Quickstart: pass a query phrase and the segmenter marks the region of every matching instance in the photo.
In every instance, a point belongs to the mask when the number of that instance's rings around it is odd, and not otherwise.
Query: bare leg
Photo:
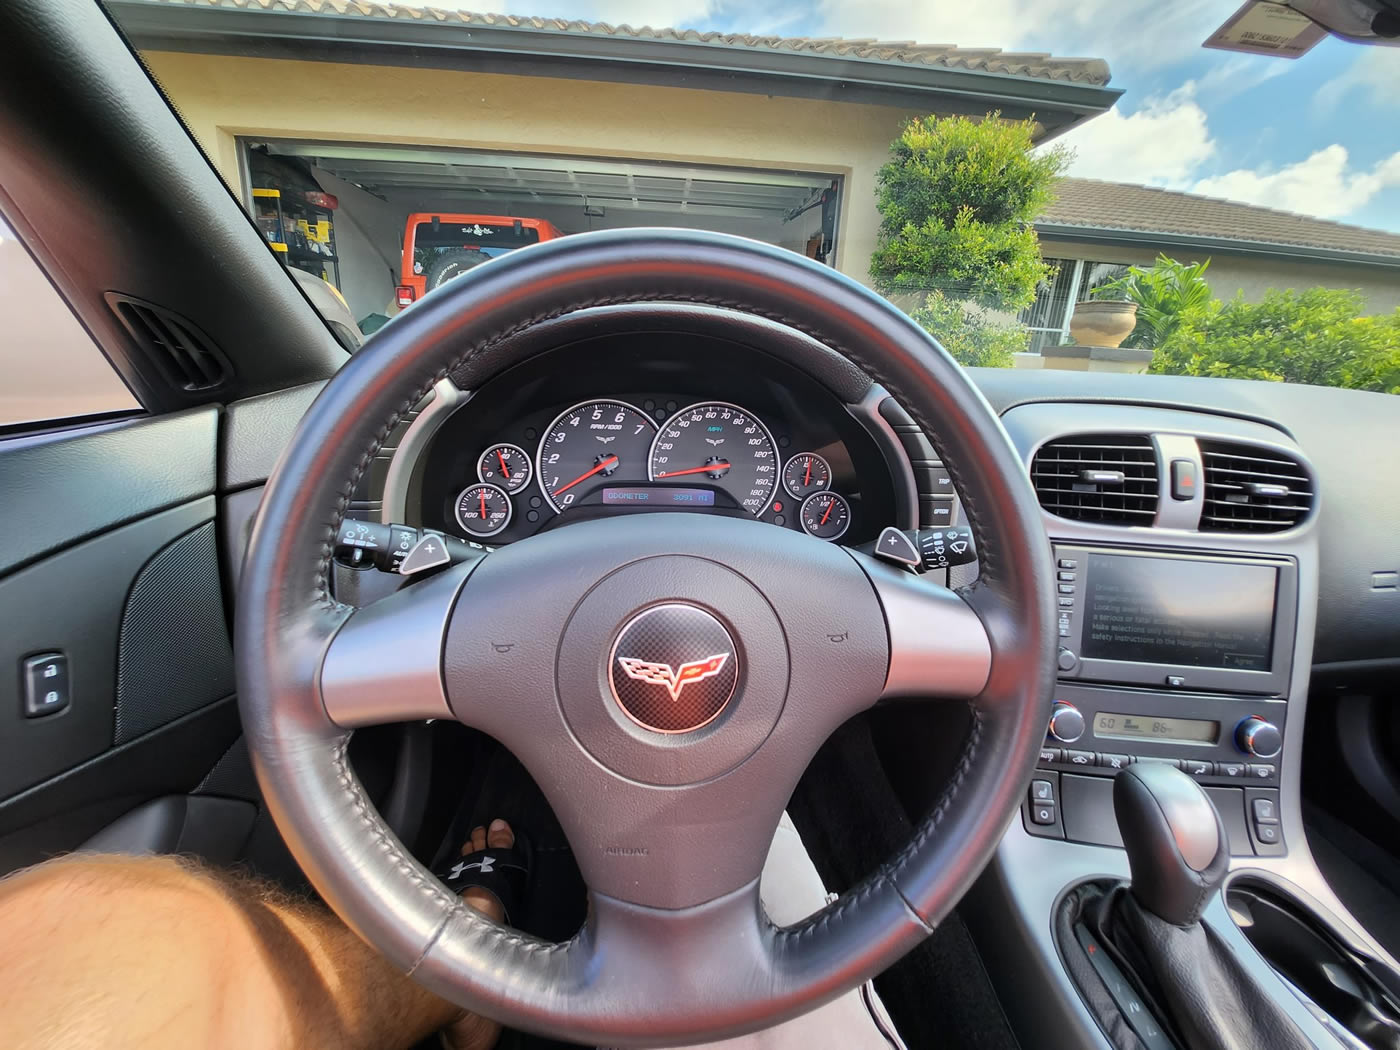
[[[74,855],[19,872],[0,882],[0,1045],[7,1048],[187,1048],[386,1048],[407,1047],[447,1025],[458,1050],[484,1050],[496,1042],[499,1026],[463,1012],[402,976],[323,907],[289,897],[263,883],[221,873],[175,858]],[[495,918],[501,914],[499,902],[481,891],[467,891],[468,902]],[[506,846],[514,839],[508,826],[492,823],[491,845]]]

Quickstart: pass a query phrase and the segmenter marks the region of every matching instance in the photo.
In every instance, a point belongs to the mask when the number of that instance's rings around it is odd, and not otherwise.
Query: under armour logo
[[[482,874],[491,873],[494,869],[494,858],[488,855],[483,857],[481,861],[470,863],[463,861],[458,862],[449,872],[449,879],[456,879],[460,877],[468,870],[479,869]]]
[[[682,689],[687,685],[719,674],[730,654],[723,653],[681,665],[678,669],[673,669],[669,664],[646,661],[634,658],[618,657],[618,662],[629,677],[641,681],[665,686],[673,699],[677,700]]]

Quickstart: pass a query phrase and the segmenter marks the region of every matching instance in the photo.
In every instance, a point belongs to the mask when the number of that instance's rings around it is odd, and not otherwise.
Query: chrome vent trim
[[[1248,444],[1202,440],[1200,444],[1203,466],[1204,507],[1199,527],[1201,531],[1262,533],[1285,531],[1302,522],[1313,509],[1315,498],[1312,483],[1306,468],[1290,455],[1270,449]]]
[[[1159,495],[1159,475],[1156,451],[1151,436],[1144,434],[1088,434],[1050,440],[1037,451],[1031,463],[1031,478],[1042,507],[1051,514],[1070,519],[1118,525],[1151,526],[1156,520]]]

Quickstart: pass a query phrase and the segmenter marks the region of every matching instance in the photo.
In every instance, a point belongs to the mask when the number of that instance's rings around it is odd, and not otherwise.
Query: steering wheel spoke
[[[319,672],[320,693],[327,716],[338,728],[349,729],[386,723],[457,717],[449,704],[443,682],[443,645],[451,614],[475,564],[469,561],[412,584],[351,613],[340,626],[328,647]]]
[[[977,612],[957,592],[865,555],[855,555],[869,576],[884,611],[890,644],[889,665],[881,698],[925,698],[972,699],[984,693],[992,671],[992,639]]]

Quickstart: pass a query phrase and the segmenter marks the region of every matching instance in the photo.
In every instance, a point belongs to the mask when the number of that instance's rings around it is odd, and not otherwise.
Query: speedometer
[[[652,445],[649,464],[650,479],[665,482],[680,478],[692,483],[712,484],[730,494],[743,508],[756,516],[762,514],[774,496],[777,480],[777,454],[772,436],[756,416],[739,406],[722,402],[703,402],[679,410],[661,426]]]
[[[578,404],[566,410],[555,419],[541,439],[537,456],[537,473],[544,496],[556,511],[562,511],[605,480],[641,481],[645,476],[644,462],[657,426],[641,410],[620,401],[602,400]]]

